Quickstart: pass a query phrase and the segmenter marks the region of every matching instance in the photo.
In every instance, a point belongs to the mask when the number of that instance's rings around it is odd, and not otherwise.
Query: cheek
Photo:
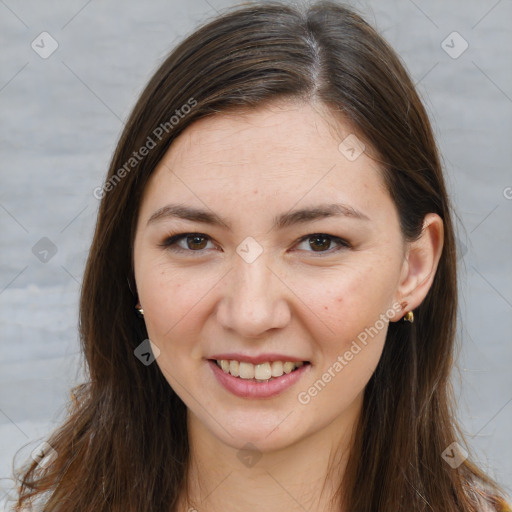
[[[389,285],[386,280],[380,278],[379,269],[374,270],[370,268],[364,272],[338,275],[338,280],[328,294],[316,296],[317,305],[316,309],[329,329],[329,336],[317,336],[321,332],[316,330],[317,360],[317,368],[311,379],[302,389],[298,397],[301,404],[312,404],[313,409],[320,416],[325,414],[325,410],[329,410],[333,417],[347,408],[364,389],[376,368],[382,353],[389,324],[385,313],[389,310],[390,298]]]
[[[200,359],[199,344],[197,344],[198,334],[202,321],[197,317],[201,310],[201,290],[194,281],[190,281],[181,276],[177,276],[165,271],[157,271],[148,276],[143,290],[144,310],[144,319],[149,339],[157,346],[160,352],[156,363],[171,386],[178,392],[180,386],[188,380],[186,368],[190,368],[191,360]]]
[[[203,287],[198,286],[192,275],[188,278],[188,274],[182,270],[176,271],[170,269],[161,261],[154,260],[140,267],[140,285],[138,281],[139,298],[144,309],[144,317],[149,336],[157,345],[161,345],[164,340],[187,325],[187,318],[192,311],[199,311],[201,298],[204,294]]]
[[[340,272],[325,281],[323,287],[309,283],[307,289],[311,290],[310,299],[318,314],[329,328],[337,335],[343,333],[343,338],[355,336],[368,325],[373,322],[388,309],[392,295],[389,279],[378,272],[373,265],[363,269]]]

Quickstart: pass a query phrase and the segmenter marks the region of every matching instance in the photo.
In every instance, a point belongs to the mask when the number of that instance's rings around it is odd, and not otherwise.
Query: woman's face
[[[380,358],[390,317],[394,322],[401,317],[398,288],[404,268],[405,249],[395,207],[387,191],[377,164],[362,152],[349,126],[341,123],[338,134],[312,106],[283,103],[242,115],[218,115],[195,122],[177,138],[152,175],[145,191],[138,220],[134,250],[135,278],[149,337],[159,351],[156,362],[171,386],[187,405],[191,421],[228,445],[238,449],[250,441],[263,450],[283,448],[337,423],[341,424],[361,406],[362,393]]]

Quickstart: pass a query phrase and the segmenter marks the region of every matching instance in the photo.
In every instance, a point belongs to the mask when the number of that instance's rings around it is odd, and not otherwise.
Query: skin
[[[426,216],[422,238],[410,244],[403,241],[396,208],[386,189],[378,166],[365,152],[351,162],[337,147],[354,129],[340,121],[335,126],[323,107],[300,103],[281,102],[243,114],[219,114],[195,122],[178,137],[155,170],[146,187],[139,215],[134,246],[135,281],[150,340],[161,350],[156,362],[167,380],[188,407],[189,437],[192,457],[188,481],[190,502],[183,495],[178,510],[219,511],[335,510],[328,502],[342,479],[356,421],[361,411],[363,392],[381,356],[388,326],[387,322],[335,376],[306,405],[298,400],[343,355],[360,334],[394,307],[394,322],[421,303],[431,285],[442,249],[443,222],[435,213]],[[223,352],[263,353],[278,352],[312,363],[298,383],[277,397],[263,399],[240,398],[225,390],[215,377],[206,359]],[[369,217],[369,221],[346,216],[325,218],[273,230],[273,217],[293,210],[327,203],[345,203]],[[148,223],[151,215],[171,202],[213,211],[232,225],[232,230],[195,221],[164,217]],[[250,235],[264,251],[249,264],[235,250]],[[207,238],[177,241],[178,252],[162,245],[170,234],[199,233]],[[244,464],[237,455],[248,442],[255,446],[258,459],[254,465]],[[334,237],[323,242],[311,236],[319,233]],[[336,237],[349,241],[350,248],[336,243]],[[328,471],[328,462],[336,464],[336,471]]]

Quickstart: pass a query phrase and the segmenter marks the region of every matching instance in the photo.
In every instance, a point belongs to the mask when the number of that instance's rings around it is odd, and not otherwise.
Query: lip
[[[306,364],[288,374],[284,374],[280,377],[275,378],[271,381],[267,382],[256,382],[255,380],[243,379],[224,372],[215,361],[207,360],[215,376],[222,386],[230,392],[235,395],[243,398],[256,399],[270,398],[278,395],[288,390],[300,380],[305,373],[309,371],[311,364]],[[269,362],[269,359],[264,360]]]
[[[307,360],[303,359],[297,358],[293,356],[275,353],[261,354],[257,356],[253,356],[236,353],[222,353],[224,354],[213,355],[207,359],[224,360],[235,360],[241,362],[248,362],[254,364],[259,364],[267,362],[279,361],[286,362],[304,362]]]

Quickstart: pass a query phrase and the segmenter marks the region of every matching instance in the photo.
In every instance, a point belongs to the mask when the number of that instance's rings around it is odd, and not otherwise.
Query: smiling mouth
[[[235,377],[245,380],[256,382],[269,382],[284,375],[295,371],[305,365],[310,365],[309,361],[296,362],[284,361],[278,361],[266,362],[259,364],[254,364],[247,362],[242,362],[234,360],[219,360],[211,359],[223,372]]]

